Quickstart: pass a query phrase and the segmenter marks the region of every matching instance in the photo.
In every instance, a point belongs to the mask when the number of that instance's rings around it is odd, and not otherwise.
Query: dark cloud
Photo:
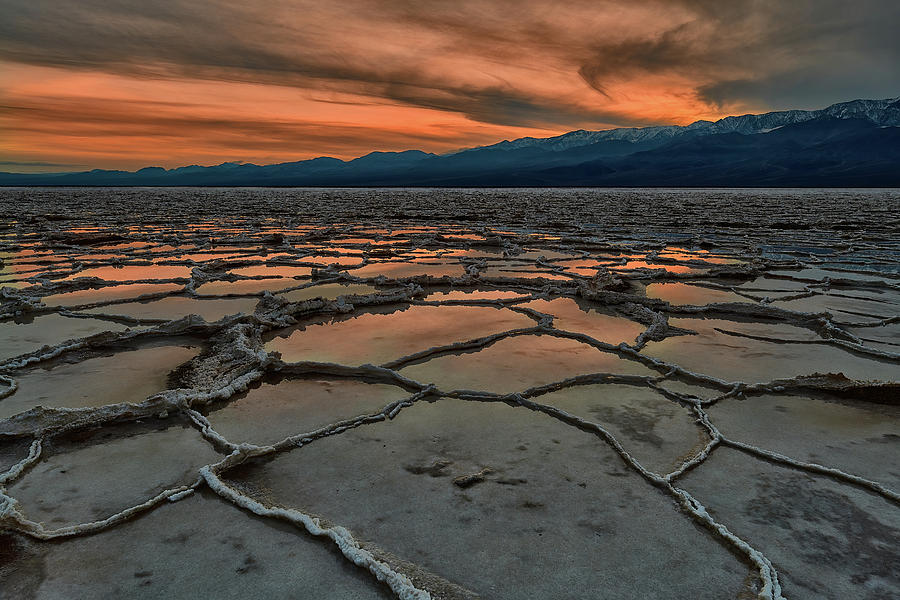
[[[697,11],[697,19],[673,27],[655,36],[596,46],[590,59],[580,66],[579,73],[590,86],[605,94],[605,81],[637,76],[642,73],[675,73],[698,79],[697,92],[700,99],[719,107],[740,103],[777,109],[821,107],[842,100],[891,97],[900,93],[900,38],[897,34],[897,25],[900,21],[900,3],[886,0],[862,0],[852,3],[837,0],[747,1],[730,2],[683,0],[682,4]]]
[[[180,77],[273,84],[351,92],[413,105],[462,113],[477,121],[503,125],[564,127],[587,122],[627,125],[643,123],[620,110],[603,109],[610,98],[609,83],[647,74],[676,74],[697,80],[696,93],[714,106],[747,99],[777,108],[796,101],[815,106],[857,95],[892,95],[900,86],[900,68],[887,71],[877,66],[897,65],[900,55],[895,27],[900,20],[900,4],[894,0],[862,0],[851,4],[834,0],[750,1],[727,2],[707,0],[573,2],[551,10],[548,3],[535,1],[457,2],[361,1],[344,3],[270,2],[265,7],[227,0],[81,0],[69,4],[51,0],[5,0],[0,29],[0,60],[149,77]],[[560,98],[538,97],[514,81],[475,85],[455,72],[441,78],[427,67],[437,51],[457,52],[508,63],[538,52],[567,65],[598,92],[594,107]],[[581,23],[634,5],[661,14],[660,23],[631,27],[623,35],[612,21],[606,30],[580,27]],[[366,53],[366,45],[380,45],[379,30],[386,27],[403,51]],[[439,41],[420,54],[419,39],[422,32],[435,34]],[[680,21],[667,27],[665,20],[677,14]]]
[[[547,103],[508,86],[470,87],[427,74],[416,54],[406,54],[389,61],[370,62],[303,29],[264,19],[241,4],[226,2],[140,2],[129,0],[102,2],[87,0],[65,5],[51,0],[7,0],[9,18],[0,21],[0,59],[43,66],[97,70],[111,73],[149,77],[180,77],[250,83],[260,83],[360,93],[422,107],[459,112],[475,120],[504,125],[564,125],[587,121],[607,123],[624,115],[601,110],[584,110],[563,102]],[[334,17],[332,13],[311,12],[309,30],[328,31],[322,20]],[[280,37],[283,43],[267,43]]]

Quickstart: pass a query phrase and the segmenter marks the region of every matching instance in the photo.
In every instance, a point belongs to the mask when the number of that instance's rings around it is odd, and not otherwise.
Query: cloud
[[[0,161],[0,167],[13,167],[17,168],[24,167],[81,167],[86,165],[79,165],[64,163],[45,162],[37,161]]]
[[[477,121],[501,125],[566,127],[584,124],[643,123],[622,112],[559,96],[554,89],[535,90],[533,84],[523,89],[519,81],[477,76],[495,61],[519,59],[529,43],[508,32],[501,36],[509,12],[495,14],[488,30],[484,25],[466,31],[459,18],[480,20],[483,14],[456,14],[457,25],[445,28],[421,11],[400,10],[406,3],[357,3],[356,10],[323,9],[317,4],[296,7],[305,16],[281,21],[277,15],[292,6],[275,3],[271,15],[252,13],[244,4],[228,2],[182,2],[85,1],[65,6],[52,0],[9,0],[14,5],[0,26],[0,60],[71,69],[84,69],[145,78],[181,78],[266,84],[351,93],[427,108],[457,112]],[[388,36],[402,43],[385,44],[385,28],[391,30]],[[539,72],[542,65],[539,59],[533,69]],[[423,48],[414,47],[417,36]]]
[[[403,109],[398,122],[394,106],[348,104],[337,108],[335,114],[311,114],[307,119],[292,113],[272,114],[264,104],[259,111],[234,109],[229,105],[217,108],[201,103],[114,98],[85,95],[44,95],[40,97],[10,97],[0,109],[0,127],[6,134],[5,140],[15,140],[14,147],[5,151],[0,141],[0,158],[37,155],[64,164],[77,161],[87,161],[94,165],[136,168],[151,163],[171,167],[193,163],[213,164],[228,160],[249,160],[253,162],[282,162],[327,155],[348,159],[376,150],[426,148],[438,152],[493,142],[505,133],[504,128],[481,125],[460,119],[446,122],[418,121],[423,110]],[[343,114],[343,110],[363,110],[363,117],[341,121],[330,117]],[[224,85],[228,91],[234,92],[235,85]],[[531,130],[522,130],[518,135],[528,135]],[[540,131],[539,135],[551,135],[551,131]],[[213,94],[222,86],[212,85]]]
[[[532,0],[446,3],[392,1],[340,3],[334,6],[316,2],[270,2],[263,10],[252,4],[222,0],[191,1],[83,0],[72,4],[50,0],[8,0],[0,31],[0,59],[37,65],[89,69],[145,77],[180,77],[286,85],[309,89],[336,89],[442,110],[452,110],[489,123],[527,125],[617,120],[623,124],[638,123],[641,116],[603,108],[617,84],[650,75],[677,75],[693,80],[700,99],[717,105],[742,99],[722,92],[737,91],[782,72],[804,71],[822,51],[844,58],[824,69],[835,82],[858,79],[860,62],[895,63],[900,54],[892,26],[900,17],[896,1],[861,0],[849,16],[844,2],[821,0],[718,2],[698,0],[572,3],[549,10],[549,4]],[[491,61],[531,65],[539,79],[541,69],[573,69],[597,94],[590,103],[573,99],[572,89],[557,95],[520,79],[487,81],[466,70],[489,68]],[[885,90],[900,83],[900,74],[871,87]],[[716,85],[739,80],[748,85],[733,87]],[[787,99],[795,96],[788,80],[784,86]],[[454,67],[452,71],[429,68],[434,63]]]
[[[900,94],[900,37],[893,32],[900,19],[900,4],[893,0],[857,0],[851,9],[839,0],[573,0],[562,4],[536,0],[460,0],[453,2],[398,0],[348,0],[338,3],[303,0],[272,0],[262,5],[234,0],[5,0],[0,29],[0,63],[66,72],[104,74],[110,87],[84,95],[82,103],[107,100],[121,134],[163,136],[171,127],[194,133],[193,146],[218,147],[231,131],[270,139],[273,148],[296,137],[321,141],[323,149],[350,149],[350,143],[326,144],[328,128],[337,139],[383,130],[384,143],[408,144],[420,140],[434,150],[477,137],[474,128],[508,137],[522,129],[561,132],[572,129],[676,123],[752,110],[814,108],[860,96],[888,97]],[[234,87],[258,86],[257,98],[288,98],[284,89],[297,94],[295,115],[250,115],[254,100],[245,97],[246,109],[215,119],[196,106],[171,107],[181,116],[135,117],[136,126],[129,126],[126,112],[137,109],[129,90],[138,87],[165,112],[164,102],[182,99],[172,82],[188,87],[199,81]],[[26,85],[0,68],[0,93],[7,104],[11,95],[20,99],[13,120],[20,135],[37,136],[58,108],[60,90],[35,82]],[[432,126],[410,126],[404,136],[370,121],[334,117],[342,105],[352,115],[355,107],[390,107],[392,122],[402,122],[404,109],[430,111]],[[82,131],[114,136],[101,127],[102,116],[68,98],[68,113],[57,120]],[[309,116],[310,102],[335,105],[326,117]],[[238,140],[233,148],[243,151],[249,142]],[[31,118],[25,109],[45,111]],[[443,121],[462,128],[455,134]]]

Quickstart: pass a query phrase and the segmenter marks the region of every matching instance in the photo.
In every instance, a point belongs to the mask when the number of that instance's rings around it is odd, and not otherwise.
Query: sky
[[[262,3],[233,0],[0,0],[0,171],[76,171],[94,168],[134,169],[150,165],[168,167],[238,161],[266,164],[326,156],[348,159],[374,151],[417,149],[438,153],[526,136],[547,137],[573,130],[686,123],[736,114],[798,108],[813,109],[856,98],[888,98],[900,95],[900,3],[896,0],[571,0],[343,0],[339,1],[271,0]]]

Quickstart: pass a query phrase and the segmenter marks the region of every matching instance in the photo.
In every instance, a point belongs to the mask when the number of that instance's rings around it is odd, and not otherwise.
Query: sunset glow
[[[326,155],[347,159],[375,150],[419,149],[438,153],[525,136],[545,137],[579,129],[687,123],[745,112],[799,107],[816,108],[841,99],[849,87],[876,98],[895,94],[899,80],[891,53],[879,40],[892,39],[891,24],[898,22],[896,4],[884,2],[848,18],[836,2],[726,3],[680,0],[573,2],[560,5],[531,1],[432,3],[355,1],[331,5],[300,0],[279,0],[262,7],[228,0],[66,3],[10,0],[0,27],[0,171],[54,171],[218,163],[226,161],[273,163]],[[864,75],[855,67],[866,60]]]

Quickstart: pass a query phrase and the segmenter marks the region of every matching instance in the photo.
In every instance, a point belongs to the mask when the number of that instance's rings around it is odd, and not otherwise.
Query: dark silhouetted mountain
[[[327,157],[269,165],[231,162],[213,166],[192,165],[169,170],[159,167],[146,167],[135,172],[100,170],[75,173],[26,174],[0,173],[0,185],[168,185],[225,186],[248,185],[277,186],[864,186],[900,186],[900,98],[884,100],[855,100],[816,111],[797,110],[727,117],[715,122],[699,121],[687,126],[668,126],[590,131],[580,130],[549,138],[524,138],[442,155],[413,150],[402,152],[376,152],[348,161]]]

